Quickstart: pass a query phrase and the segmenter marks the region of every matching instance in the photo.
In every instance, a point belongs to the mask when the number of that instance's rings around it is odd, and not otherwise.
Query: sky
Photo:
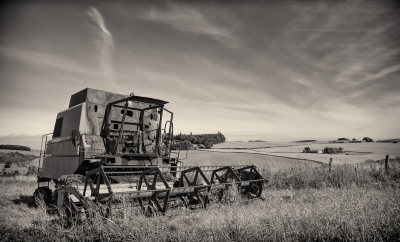
[[[376,139],[400,138],[400,6],[397,1],[356,0],[352,1],[114,1],[9,1],[0,5],[0,143],[26,145],[39,149],[41,136],[53,130],[57,113],[68,108],[70,96],[86,87],[119,93],[150,97],[168,101],[167,108],[174,112],[174,132],[199,134],[221,132],[230,140],[245,140],[249,137],[261,137],[265,140],[336,139],[341,137],[361,139],[366,136]]]

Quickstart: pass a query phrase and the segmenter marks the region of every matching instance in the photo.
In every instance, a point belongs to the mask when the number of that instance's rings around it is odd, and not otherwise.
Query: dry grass
[[[0,179],[0,213],[2,214],[0,222],[0,226],[9,225],[14,225],[19,228],[26,228],[32,226],[32,222],[37,218],[41,218],[46,215],[45,209],[34,209],[33,193],[37,186],[36,177],[30,176],[18,176],[14,178],[10,177],[5,177]]]
[[[73,224],[67,228],[58,220],[45,214],[42,208],[34,209],[34,216],[26,219],[35,222],[32,226],[22,226],[14,221],[7,221],[1,224],[3,240],[79,241],[120,241],[124,240],[153,241],[299,241],[320,240],[369,241],[373,240],[384,241],[390,241],[398,239],[400,226],[400,197],[399,190],[391,188],[381,189],[368,189],[355,187],[346,189],[336,189],[332,188],[319,190],[315,189],[295,190],[267,190],[264,195],[265,201],[256,200],[244,205],[240,199],[230,204],[216,205],[207,210],[190,211],[186,209],[181,209],[181,215],[172,217],[168,216],[146,217],[134,209],[125,211],[124,216],[104,221],[96,217],[79,224]]]
[[[164,216],[146,217],[139,209],[127,207],[110,219],[104,220],[98,214],[80,223],[73,222],[66,228],[64,221],[57,216],[46,214],[44,205],[34,209],[31,196],[36,186],[35,177],[0,178],[0,211],[2,215],[0,222],[0,240],[5,241],[21,240],[26,241],[38,240],[43,241],[195,241],[308,241],[312,240],[325,241],[339,240],[344,241],[389,241],[398,240],[400,233],[400,177],[399,160],[391,162],[391,169],[387,174],[379,162],[372,162],[365,166],[337,166],[330,173],[326,167],[315,168],[304,166],[288,168],[276,172],[264,171],[270,182],[263,194],[264,200],[242,200],[232,188],[223,203],[213,203],[208,210],[191,210],[183,208],[171,212]],[[171,216],[172,213],[180,215]]]

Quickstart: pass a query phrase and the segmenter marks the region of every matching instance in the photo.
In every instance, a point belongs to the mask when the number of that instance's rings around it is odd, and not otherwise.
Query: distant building
[[[321,154],[324,152],[321,150],[310,150],[309,154],[310,153],[316,153]]]
[[[321,154],[324,152],[321,150],[312,150],[308,147],[306,147],[303,149],[303,153],[316,153]]]

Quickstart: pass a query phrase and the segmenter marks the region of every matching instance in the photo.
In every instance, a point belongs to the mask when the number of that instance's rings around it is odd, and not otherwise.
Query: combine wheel
[[[41,199],[47,204],[53,203],[52,202],[52,191],[47,187],[40,187],[36,189],[33,195],[34,200],[36,205],[39,205]]]
[[[249,197],[250,198],[260,198],[262,194],[263,188],[263,182],[255,182],[246,187],[245,192]]]

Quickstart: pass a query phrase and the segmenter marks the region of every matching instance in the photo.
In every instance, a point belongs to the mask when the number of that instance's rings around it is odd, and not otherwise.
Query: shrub
[[[204,145],[206,149],[210,149],[213,145],[213,143],[208,141],[204,142]]]
[[[7,172],[8,171],[3,171],[2,173],[2,177],[11,177],[15,176],[13,171]]]
[[[212,145],[208,145],[210,148],[214,144],[222,143],[225,142],[226,138],[225,137],[222,133],[218,132],[217,134],[209,134],[191,135],[193,134],[187,135],[181,134],[174,136],[174,139],[182,141],[186,141],[185,140],[189,141],[193,144],[201,144],[207,146],[206,144],[207,143],[211,143]]]
[[[341,153],[343,152],[343,148],[341,147],[338,148],[334,147],[325,147],[323,151],[323,153],[328,154],[332,154]]]
[[[374,142],[371,138],[367,137],[365,137],[364,136],[363,141],[368,142]]]
[[[12,162],[11,161],[7,161],[4,166],[4,168],[11,168]]]

